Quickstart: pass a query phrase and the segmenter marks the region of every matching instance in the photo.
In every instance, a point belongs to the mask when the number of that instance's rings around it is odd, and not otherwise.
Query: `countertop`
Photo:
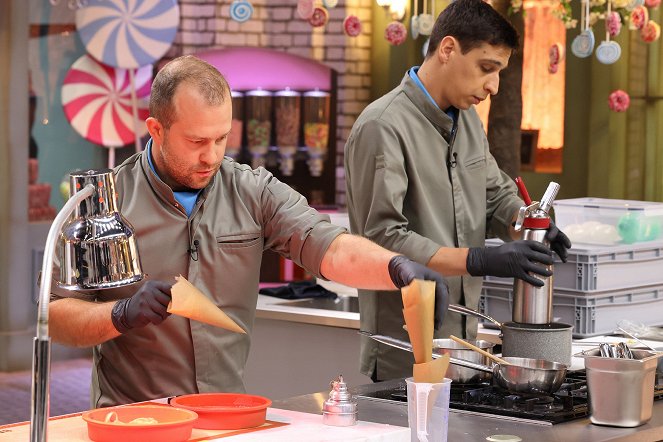
[[[281,320],[311,324],[355,329],[359,330],[359,313],[337,311],[290,306],[290,304],[299,300],[287,300],[265,295],[258,294],[258,298],[256,314],[256,318]]]
[[[588,418],[579,419],[566,423],[553,425],[547,424],[537,424],[508,420],[503,417],[487,417],[467,414],[459,410],[450,410],[448,441],[485,441],[488,436],[500,434],[517,435],[524,441],[551,442],[584,441],[598,442],[602,441],[623,442],[648,442],[661,440],[663,436],[663,401],[656,401],[654,405],[652,420],[642,426],[633,428],[618,428],[593,425]],[[363,398],[358,398],[359,420],[394,425],[407,426],[407,404]],[[328,392],[320,392],[276,401],[271,405],[275,408],[319,414]],[[362,385],[353,389],[353,393],[365,393],[392,386],[400,381],[396,380],[377,384]]]

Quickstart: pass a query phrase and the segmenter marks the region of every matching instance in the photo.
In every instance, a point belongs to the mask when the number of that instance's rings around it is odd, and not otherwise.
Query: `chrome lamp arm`
[[[78,205],[86,199],[94,194],[95,188],[93,184],[88,184],[80,191],[71,196],[54,220],[50,228],[46,241],[42,265],[39,298],[37,331],[33,346],[30,436],[32,442],[41,442],[46,440],[47,432],[47,424],[49,416],[49,380],[51,345],[48,327],[49,304],[55,247],[57,239],[63,227]]]

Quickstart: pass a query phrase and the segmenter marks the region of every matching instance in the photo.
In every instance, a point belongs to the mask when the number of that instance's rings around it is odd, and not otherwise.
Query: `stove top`
[[[551,395],[537,395],[515,394],[489,384],[451,384],[450,409],[475,414],[496,415],[540,423],[555,424],[589,416],[588,395],[584,369],[567,373],[567,377],[558,391]],[[359,395],[364,397],[383,400],[407,402],[407,393],[405,381],[401,381],[398,386]],[[658,374],[656,382],[654,400],[663,400],[663,374]]]

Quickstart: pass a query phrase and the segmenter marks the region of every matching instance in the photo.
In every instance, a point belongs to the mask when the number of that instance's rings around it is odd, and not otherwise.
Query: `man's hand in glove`
[[[111,314],[111,318],[114,326],[119,332],[124,333],[129,330],[138,327],[142,327],[150,323],[158,325],[170,315],[167,311],[168,304],[171,300],[171,290],[172,284],[161,281],[147,281],[143,285],[132,297],[122,299],[116,302]]]
[[[533,276],[529,272],[546,277],[552,276],[552,272],[545,267],[553,264],[552,252],[549,248],[537,241],[527,240],[517,240],[497,247],[469,248],[466,264],[468,273],[473,276],[482,276],[486,275],[493,276],[518,278],[537,287],[543,286],[544,282]]]
[[[554,222],[550,219],[550,225],[545,235],[546,239],[550,242],[551,248],[560,258],[563,262],[567,262],[568,254],[568,249],[570,249],[572,245],[570,239],[560,230],[556,226]]]
[[[388,267],[390,277],[395,286],[399,289],[408,285],[415,279],[435,281],[435,301],[434,326],[437,330],[442,326],[443,320],[449,304],[449,299],[447,283],[440,274],[419,263],[413,261],[402,255],[398,255],[391,258]]]

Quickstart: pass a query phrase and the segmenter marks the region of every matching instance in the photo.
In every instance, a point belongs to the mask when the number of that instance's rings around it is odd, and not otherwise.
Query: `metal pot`
[[[549,394],[558,390],[563,382],[567,372],[567,366],[561,363],[545,360],[527,358],[507,357],[501,358],[513,365],[497,364],[490,366],[485,365],[450,357],[451,364],[469,368],[492,374],[493,382],[499,386],[513,392],[535,394]],[[412,345],[408,342],[382,335],[376,335],[368,332],[360,331],[359,333],[382,343],[407,351],[412,352]],[[434,352],[433,359],[442,356]]]
[[[449,310],[458,313],[483,318],[493,323],[501,330],[502,348],[502,355],[507,356],[538,359],[558,362],[570,366],[572,353],[572,325],[560,323],[538,324],[524,324],[512,322],[501,323],[488,315],[478,312],[467,307],[454,304],[449,304]]]
[[[504,360],[513,365],[495,364],[492,369],[494,382],[501,387],[513,392],[519,393],[540,394],[550,394],[556,392],[560,387],[566,377],[567,369],[567,365],[561,363],[538,359],[513,357],[503,357]]]
[[[437,355],[449,354],[451,358],[456,358],[475,363],[485,365],[490,365],[491,361],[488,357],[465,347],[457,343],[450,339],[433,339],[433,353]],[[482,382],[491,379],[491,373],[464,367],[457,365],[453,365],[448,368],[446,376],[454,382],[466,384]],[[495,343],[481,340],[475,341],[467,341],[482,349],[491,353]]]

